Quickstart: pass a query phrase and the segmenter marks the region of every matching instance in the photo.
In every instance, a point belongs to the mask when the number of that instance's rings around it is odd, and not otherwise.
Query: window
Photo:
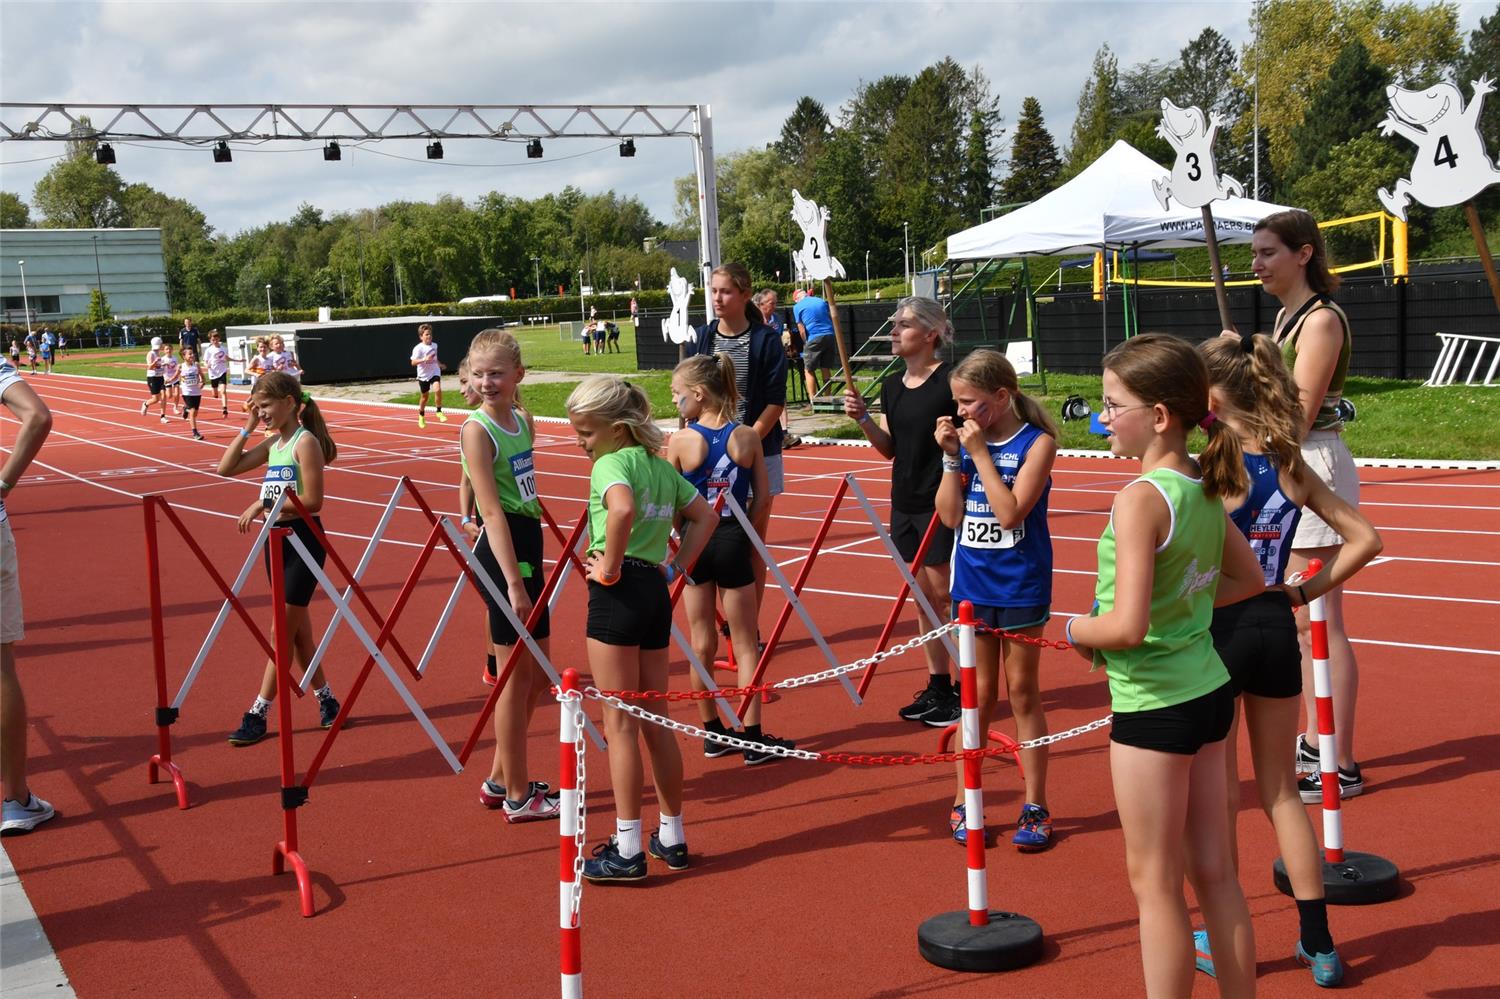
[[[33,315],[60,314],[60,297],[56,295],[35,295],[24,298],[20,295],[12,296],[7,295],[0,302],[0,308],[8,321],[12,315],[24,319],[26,305],[30,307]]]

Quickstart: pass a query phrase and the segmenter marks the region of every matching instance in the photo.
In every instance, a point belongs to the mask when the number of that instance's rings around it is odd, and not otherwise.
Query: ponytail
[[[309,395],[304,392],[299,417],[301,425],[317,439],[324,456],[325,463],[331,463],[337,458],[337,446],[330,433],[326,422],[316,401]]]
[[[1300,481],[1305,467],[1300,448],[1300,423],[1302,412],[1298,390],[1280,352],[1270,337],[1250,334],[1237,342],[1227,337],[1219,337],[1201,343],[1198,348],[1208,370],[1210,385],[1262,448],[1272,455],[1278,467]]]
[[[1011,397],[1013,410],[1018,418],[1037,427],[1056,440],[1059,436],[1059,431],[1051,416],[1038,401],[1028,396],[1021,390],[1014,367],[1003,354],[988,347],[971,351],[950,373],[950,380],[961,380],[985,392],[992,393],[1005,389]],[[910,303],[913,299],[905,299],[902,303]]]
[[[1248,478],[1243,462],[1243,453],[1238,434],[1210,410],[1198,425],[1207,433],[1208,442],[1198,458],[1205,495],[1212,499],[1228,495],[1242,495],[1248,488]]]
[[[737,411],[739,396],[736,381],[736,369],[732,357],[726,352],[721,351],[713,355],[694,355],[679,363],[674,372],[686,386],[702,388],[709,401],[709,406],[725,419],[733,420]]]
[[[261,375],[251,392],[251,398],[293,399],[298,409],[298,418],[300,425],[317,439],[324,456],[325,462],[332,463],[337,455],[337,448],[317,404],[308,393],[303,390],[298,379],[283,371],[274,371]]]

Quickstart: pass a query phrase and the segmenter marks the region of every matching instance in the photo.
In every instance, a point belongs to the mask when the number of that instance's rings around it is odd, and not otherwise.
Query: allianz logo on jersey
[[[671,503],[664,503],[660,504],[647,502],[640,507],[640,513],[643,520],[671,520],[675,515],[675,509]]]
[[[988,516],[992,514],[992,510],[990,504],[986,501],[975,498],[972,496],[967,499],[965,509],[967,514],[974,515]]]
[[[1185,569],[1181,584],[1176,594],[1176,599],[1183,599],[1213,586],[1219,574],[1219,566],[1211,566],[1206,571],[1199,573],[1198,568],[1199,562],[1195,557]]]

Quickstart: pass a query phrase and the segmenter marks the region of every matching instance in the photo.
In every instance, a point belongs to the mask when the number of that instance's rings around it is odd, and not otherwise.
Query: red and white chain
[[[1111,723],[1113,715],[1107,715],[1099,719],[1060,733],[1055,733],[1018,743],[1015,749],[1024,750],[1043,747],[1099,729]]]
[[[581,904],[586,838],[586,761],[585,715],[583,708],[584,693],[580,692],[564,692],[559,692],[559,700],[573,701],[573,723],[577,738],[575,750],[576,817],[570,910],[573,925],[577,925]]]
[[[775,682],[771,685],[772,689],[789,689],[835,679],[846,674],[862,670],[889,659],[904,654],[930,642],[938,640],[944,635],[957,629],[959,625],[955,622],[950,622],[906,642],[863,659],[818,672]]]
[[[806,750],[788,749],[742,738],[731,735],[716,733],[651,712],[622,699],[589,687],[584,690],[584,695],[611,705],[629,715],[670,730],[742,750],[753,750],[779,756],[812,761],[820,760],[820,754]]]

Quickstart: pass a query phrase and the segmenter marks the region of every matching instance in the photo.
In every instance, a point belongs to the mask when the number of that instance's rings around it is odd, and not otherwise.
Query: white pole
[[[28,337],[32,333],[29,303],[24,272],[24,260],[17,260],[23,292],[23,312],[25,316]]]
[[[1259,178],[1259,70],[1261,11],[1261,0],[1256,0],[1255,9],[1255,67],[1253,87],[1253,185],[1251,197],[1258,200],[1261,198]]]
[[[584,277],[584,272],[581,268],[578,272],[580,297],[580,316],[581,322],[586,322],[586,315],[584,289],[583,281]]]
[[[717,202],[716,171],[713,150],[711,105],[699,104],[696,111],[697,133],[695,137],[695,156],[698,178],[700,229],[699,249],[701,284],[704,296],[706,323],[714,319],[711,290],[711,273],[720,261],[719,226]]]
[[[870,251],[866,249],[865,256],[866,296],[866,301],[869,302],[871,293],[870,284],[869,265]]]
[[[274,319],[272,311],[271,294],[272,285],[269,283],[265,285],[268,314],[268,324],[274,324]]]
[[[541,299],[539,269],[539,257],[534,255],[531,259],[533,260],[535,270],[536,290],[536,296],[538,300]]]
[[[909,256],[909,222],[903,222],[903,235],[904,241],[903,258],[903,262],[905,278],[908,290],[908,294],[912,294],[911,287],[911,272]]]

